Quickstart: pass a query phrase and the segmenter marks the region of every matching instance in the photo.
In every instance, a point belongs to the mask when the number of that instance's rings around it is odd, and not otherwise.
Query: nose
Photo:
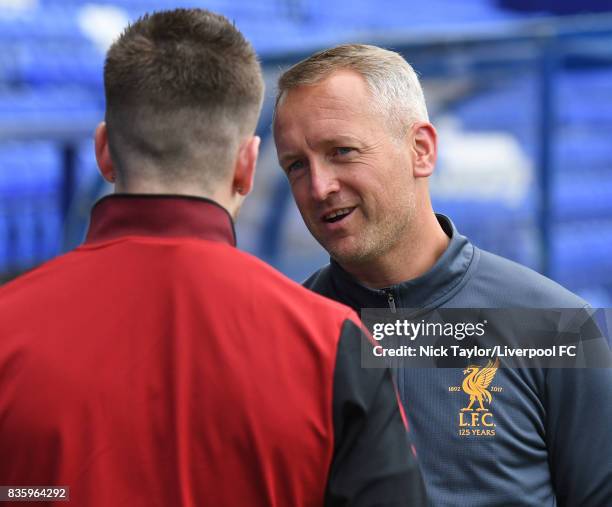
[[[340,190],[340,184],[335,169],[327,164],[312,162],[310,169],[310,192],[313,199],[320,201],[324,201],[332,194]]]

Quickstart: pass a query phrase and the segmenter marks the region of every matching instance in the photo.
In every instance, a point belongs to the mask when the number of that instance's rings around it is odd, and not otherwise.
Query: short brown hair
[[[342,69],[355,71],[363,77],[367,84],[378,112],[388,118],[392,126],[402,131],[410,123],[417,121],[429,121],[424,95],[417,74],[407,61],[398,53],[377,46],[357,44],[345,44],[320,51],[294,65],[279,77],[276,106],[285,93],[296,87],[316,84],[328,77],[334,72]]]
[[[201,9],[176,9],[143,16],[129,26],[109,49],[104,66],[104,78],[106,101],[106,118],[111,154],[121,180],[140,177],[153,177],[165,182],[190,180],[201,183],[208,188],[225,173],[234,157],[241,136],[252,134],[256,126],[263,98],[263,81],[261,67],[253,48],[236,27],[223,16]]]

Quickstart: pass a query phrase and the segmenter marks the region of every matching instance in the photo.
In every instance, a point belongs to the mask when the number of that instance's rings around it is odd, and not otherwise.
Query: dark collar
[[[438,221],[450,239],[448,247],[430,270],[417,278],[411,279],[384,289],[374,289],[364,286],[356,280],[332,259],[330,265],[332,281],[335,291],[346,296],[345,302],[354,308],[377,307],[387,307],[389,294],[394,296],[397,307],[412,308],[437,307],[448,299],[461,287],[474,256],[474,247],[465,236],[460,235],[449,218],[443,215],[437,214]]]
[[[189,196],[143,194],[114,194],[103,197],[92,208],[89,230],[85,241],[86,244],[116,239],[125,236],[181,237],[189,237],[221,242],[236,246],[236,239],[233,221],[226,209],[209,199]]]

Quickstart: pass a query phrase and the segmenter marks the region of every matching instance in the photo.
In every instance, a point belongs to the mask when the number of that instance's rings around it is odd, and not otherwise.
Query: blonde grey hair
[[[417,74],[408,62],[398,53],[375,46],[356,44],[345,44],[318,52],[296,64],[279,77],[276,101],[276,107],[284,94],[296,87],[315,84],[325,79],[337,70],[348,69],[356,72],[364,78],[374,100],[374,106],[378,113],[385,115],[392,126],[403,131],[416,121],[429,121],[424,95]]]

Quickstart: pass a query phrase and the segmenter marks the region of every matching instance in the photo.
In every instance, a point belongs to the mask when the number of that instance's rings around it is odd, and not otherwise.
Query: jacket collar
[[[227,210],[212,200],[192,196],[137,194],[113,194],[104,197],[97,202],[92,209],[90,224],[85,243],[86,244],[111,240],[126,236],[181,237],[190,237],[226,243],[232,246],[237,245],[233,221]]]
[[[381,307],[389,307],[391,295],[397,307],[412,308],[437,307],[458,291],[462,285],[474,256],[475,249],[466,237],[459,234],[451,220],[447,216],[436,214],[438,221],[450,239],[448,247],[430,270],[417,278],[411,279],[384,289],[372,289],[358,282],[337,263],[333,259],[329,262],[332,281],[335,291],[343,295],[346,303],[354,308]]]

